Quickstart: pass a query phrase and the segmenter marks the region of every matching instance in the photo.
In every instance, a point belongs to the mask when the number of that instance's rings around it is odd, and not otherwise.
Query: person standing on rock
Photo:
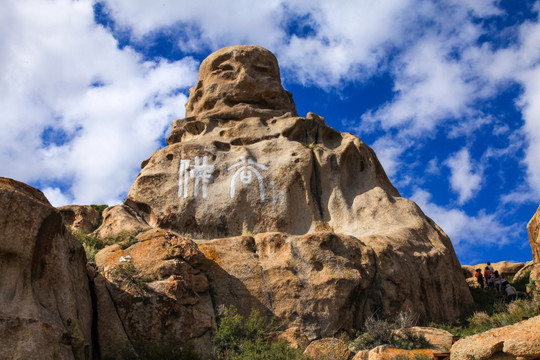
[[[497,291],[502,293],[504,288],[508,282],[501,276],[500,275],[498,271],[495,271],[493,275],[494,276],[494,280],[493,281],[494,285],[497,290]]]
[[[484,270],[484,276],[487,288],[492,287],[493,287],[493,273],[490,269],[489,266],[486,266]]]
[[[484,280],[483,276],[481,272],[481,269],[476,269],[475,277],[476,277],[478,284],[479,284],[481,289],[485,288],[484,287]]]
[[[489,269],[493,274],[495,271],[494,269],[490,262],[487,262],[487,268],[489,268]]]

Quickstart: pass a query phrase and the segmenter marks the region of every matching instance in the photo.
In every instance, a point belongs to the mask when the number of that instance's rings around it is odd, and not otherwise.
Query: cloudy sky
[[[258,44],[274,52],[279,60],[284,87],[293,93],[300,116],[312,111],[326,118],[328,124],[340,130],[351,132],[373,147],[391,179],[403,196],[411,198],[450,235],[461,263],[508,260],[529,261],[532,257],[525,228],[540,202],[540,1],[455,0],[439,1],[400,0],[354,1],[315,0],[305,1],[270,0],[258,2],[247,0],[150,1],[136,0],[3,0],[0,4],[0,165],[0,176],[13,178],[40,188],[54,205],[108,203],[121,203],[140,168],[140,163],[163,145],[173,119],[182,118],[189,88],[196,83],[198,66],[207,55],[221,47],[238,44]]]

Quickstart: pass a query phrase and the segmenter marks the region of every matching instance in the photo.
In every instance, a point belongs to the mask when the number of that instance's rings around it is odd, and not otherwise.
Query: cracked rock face
[[[91,359],[93,350],[91,330],[92,322],[92,309],[90,292],[85,264],[86,260],[83,248],[71,235],[64,226],[60,212],[53,208],[45,197],[39,190],[11,179],[0,178],[0,251],[0,335],[2,339],[0,347],[0,359]]]
[[[472,299],[449,238],[414,202],[401,197],[386,175],[373,150],[352,134],[339,132],[326,125],[323,118],[313,113],[298,117],[290,97],[281,86],[276,58],[266,50],[255,46],[240,46],[221,49],[202,62],[199,82],[191,92],[186,108],[187,118],[174,121],[166,147],[159,150],[143,163],[143,168],[129,191],[122,214],[130,216],[129,229],[138,221],[141,229],[152,228],[192,238],[205,258],[198,267],[208,280],[214,314],[221,305],[234,305],[247,316],[253,307],[265,314],[279,316],[290,321],[290,331],[310,340],[360,328],[367,317],[373,315],[389,317],[401,312],[412,313],[424,321],[454,320]],[[123,222],[115,222],[113,213],[103,224],[117,223],[111,231],[121,232]],[[104,270],[108,261],[97,264]],[[142,264],[135,257],[132,264]],[[135,256],[149,257],[142,252]]]

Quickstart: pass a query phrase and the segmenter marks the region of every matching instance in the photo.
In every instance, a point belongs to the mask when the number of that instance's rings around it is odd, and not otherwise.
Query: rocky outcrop
[[[451,360],[458,360],[465,359],[476,360],[499,359],[513,359],[530,360],[540,358],[540,316],[535,317],[509,326],[493,329],[483,333],[461,339],[454,344],[451,349]]]
[[[92,234],[103,239],[110,237],[115,237],[123,233],[135,234],[151,229],[137,213],[129,207],[122,205],[117,205],[115,206],[109,207],[104,210],[102,215],[103,221],[101,226]]]
[[[405,359],[424,358],[433,358],[433,351],[428,349],[407,350],[401,349],[396,349],[391,347],[387,345],[382,345],[370,350],[366,350],[358,352],[353,358],[353,360],[385,360],[399,358]]]
[[[210,342],[210,333],[215,317],[209,291],[208,280],[200,268],[204,258],[193,241],[170,233],[151,230],[138,236],[139,241],[126,248],[117,244],[107,247],[95,256],[100,275],[95,281],[98,298],[98,330],[102,356],[118,357],[121,352],[146,342],[163,343],[171,337],[181,342],[193,341],[201,352],[208,353]]]
[[[312,342],[305,350],[303,354],[314,360],[326,360],[330,359],[341,360],[348,360],[353,358],[354,354],[348,348],[347,344],[343,341],[339,339],[333,338],[325,338]]]
[[[85,205],[67,205],[56,208],[61,214],[65,225],[70,227],[72,231],[80,231],[87,234],[95,230],[99,224],[100,216],[99,212],[91,206]]]
[[[1,275],[0,288],[0,332],[2,339],[0,349],[0,359],[90,359],[92,355],[92,310],[91,297],[85,265],[86,259],[83,248],[65,228],[60,212],[53,208],[45,197],[39,190],[11,179],[0,178],[0,271]]]
[[[534,266],[531,272],[531,280],[537,281],[537,290],[540,291],[540,205],[536,212],[529,222],[527,227],[529,238],[530,243],[533,255],[533,260]]]
[[[446,234],[411,201],[403,198],[390,182],[374,152],[356,136],[329,128],[320,116],[310,113],[305,117],[297,116],[292,97],[282,88],[276,59],[269,51],[256,46],[237,46],[223,49],[209,56],[201,65],[198,83],[190,92],[185,119],[174,121],[166,146],[145,160],[123,206],[104,214],[104,224],[95,232],[101,236],[124,231],[135,233],[152,228],[182,238],[190,238],[204,256],[200,264],[190,266],[206,275],[211,296],[206,304],[212,304],[215,313],[220,306],[234,305],[247,316],[251,308],[258,308],[262,313],[286,318],[291,325],[289,334],[298,334],[300,341],[333,336],[341,331],[350,332],[361,327],[366,317],[373,315],[387,317],[403,312],[413,312],[422,320],[446,321],[455,319],[472,300],[451,243]],[[116,261],[135,245],[124,251],[116,247],[104,249],[96,258],[99,266],[110,280],[108,264]],[[167,286],[156,283],[149,288],[173,300],[164,290]],[[124,298],[113,294],[112,300],[116,304]],[[185,276],[175,269],[169,276]],[[139,269],[138,254],[132,262]],[[118,286],[126,294],[132,290]],[[208,306],[198,302],[188,306]],[[203,320],[204,328],[212,321]]]

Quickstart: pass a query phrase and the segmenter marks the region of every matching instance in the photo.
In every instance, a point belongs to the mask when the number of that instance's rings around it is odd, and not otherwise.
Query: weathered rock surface
[[[414,335],[423,335],[430,344],[427,350],[431,350],[435,353],[445,353],[450,351],[452,344],[453,335],[449,332],[442,329],[435,328],[429,327],[423,327],[415,326],[407,329]],[[400,333],[400,329],[396,332]]]
[[[194,238],[204,258],[198,267],[208,278],[213,309],[234,304],[246,316],[252,308],[288,319],[292,329],[302,329],[299,338],[314,339],[360,328],[365,318],[375,313],[388,317],[400,312],[414,312],[422,320],[446,321],[455,319],[472,300],[450,240],[438,226],[412,201],[402,198],[387,177],[374,152],[357,137],[328,128],[321,116],[310,113],[305,117],[298,117],[291,96],[282,88],[276,59],[269,51],[256,46],[237,46],[223,49],[209,56],[201,65],[198,85],[190,91],[185,118],[174,122],[166,147],[158,151],[142,164],[143,168],[131,188],[126,201],[117,214],[110,210],[96,234],[143,231],[149,227]],[[102,259],[114,249],[110,248],[97,255],[99,268],[106,271],[109,261]],[[156,283],[152,290],[162,294],[163,288]],[[127,213],[130,221],[118,220]],[[124,252],[114,248],[119,258]],[[112,296],[115,305],[120,297]],[[134,259],[135,268],[142,266]],[[185,275],[174,271],[175,277]]]
[[[502,359],[512,359],[529,360],[540,358],[540,315],[528,320],[512,325],[490,330],[486,332],[464,338],[456,342],[451,349],[451,360],[460,360],[464,359],[473,360]]]
[[[537,289],[540,290],[540,205],[536,212],[529,222],[527,227],[529,238],[530,243],[533,255],[533,260],[534,266],[531,272],[531,280],[537,281]]]
[[[382,345],[368,351],[366,350],[358,352],[353,358],[353,360],[383,360],[394,359],[398,357],[409,359],[413,359],[417,356],[425,356],[429,358],[433,358],[433,351],[429,349],[422,349],[412,350],[396,349],[391,347],[387,345]]]
[[[135,211],[124,205],[116,205],[105,209],[102,214],[103,218],[103,224],[92,234],[103,239],[109,237],[114,237],[119,235],[120,233],[125,232],[132,234],[136,234],[151,229]]]
[[[79,231],[83,232],[87,234],[95,230],[95,229],[99,223],[100,215],[98,211],[92,207],[87,205],[67,205],[56,208],[61,214],[65,225],[71,227],[72,231]]]
[[[92,317],[91,297],[85,268],[86,258],[82,247],[65,228],[60,212],[53,208],[45,197],[39,190],[11,179],[0,178],[0,271],[0,333],[2,338],[0,348],[0,359],[89,359],[92,355],[92,339],[91,335]]]
[[[182,342],[193,340],[202,352],[208,353],[211,328],[215,317],[206,276],[199,269],[201,262],[204,258],[193,241],[170,233],[151,230],[138,236],[138,242],[124,249],[115,244],[104,249],[96,255],[96,262],[101,275],[96,278],[96,292],[100,301],[98,305],[98,331],[100,338],[101,350],[102,355],[114,357],[119,355],[121,351],[148,341],[159,343],[173,337]]]
[[[313,342],[308,345],[304,352],[304,355],[308,356],[314,360],[347,360],[351,359],[354,355],[348,348],[347,344],[343,341],[339,339],[333,338],[324,338]]]

